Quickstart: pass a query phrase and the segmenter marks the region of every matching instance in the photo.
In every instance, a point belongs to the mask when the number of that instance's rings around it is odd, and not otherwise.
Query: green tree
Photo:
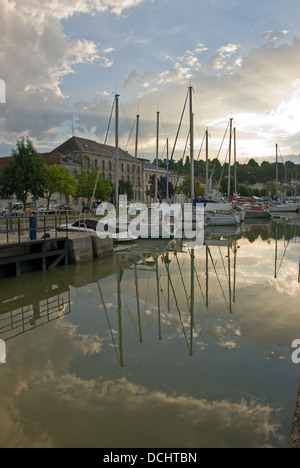
[[[81,197],[86,198],[90,201],[93,196],[98,200],[107,200],[112,188],[112,184],[110,180],[104,180],[100,174],[100,177],[94,167],[87,170],[83,170],[77,175],[76,180],[77,184],[75,194],[76,197]]]
[[[17,141],[16,148],[12,152],[12,158],[7,166],[2,169],[0,176],[0,195],[3,197],[9,197],[15,195],[18,199],[22,200],[24,211],[26,208],[26,203],[30,193],[33,197],[39,197],[43,196],[44,188],[46,181],[46,172],[42,157],[38,154],[29,138],[22,137],[21,139]]]
[[[48,210],[50,204],[50,200],[53,194],[57,192],[62,194],[66,196],[71,195],[75,196],[76,190],[76,181],[71,175],[64,167],[57,165],[47,166],[45,168],[47,176],[46,178],[46,182],[44,186],[44,196],[47,200]]]
[[[179,193],[190,194],[191,178],[191,177],[189,174],[184,180],[182,184],[177,188],[177,193]],[[204,192],[205,192],[205,188],[202,186],[201,185],[197,179],[194,179],[194,191],[195,197],[203,196]]]
[[[134,196],[133,190],[133,186],[131,182],[122,180],[119,180],[119,194],[122,195],[127,195],[127,199],[130,200],[132,200]]]
[[[264,189],[265,194],[266,192],[266,196],[269,196],[274,197],[276,194],[276,184],[273,182],[267,183]]]

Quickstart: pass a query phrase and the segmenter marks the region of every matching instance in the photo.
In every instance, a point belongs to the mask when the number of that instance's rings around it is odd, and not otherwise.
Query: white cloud
[[[289,32],[288,30],[276,31],[268,30],[270,31],[265,31],[262,36],[262,39],[265,40],[269,41],[271,40],[275,41],[278,39],[285,37]]]

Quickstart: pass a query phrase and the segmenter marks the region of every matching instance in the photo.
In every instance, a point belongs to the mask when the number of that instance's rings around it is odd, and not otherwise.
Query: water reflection
[[[281,221],[254,225],[233,231],[213,229],[206,232],[206,244],[199,250],[191,250],[181,241],[142,241],[127,249],[121,248],[112,259],[75,266],[62,267],[51,272],[31,273],[22,277],[1,280],[0,338],[7,341],[7,365],[0,366],[1,416],[0,447],[147,447],[152,448],[181,447],[274,447],[287,446],[297,380],[297,368],[291,364],[289,347],[298,331],[299,263],[299,224]]]

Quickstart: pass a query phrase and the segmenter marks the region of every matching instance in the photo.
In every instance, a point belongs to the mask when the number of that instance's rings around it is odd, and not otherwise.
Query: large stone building
[[[73,136],[52,151],[48,153],[41,154],[45,164],[49,166],[56,164],[65,167],[74,178],[83,170],[93,167],[98,171],[104,179],[108,179],[115,184],[116,154],[116,148],[112,146],[102,144],[95,141],[79,137]],[[119,158],[118,169],[119,179],[131,183],[134,190],[134,197],[136,201],[152,201],[149,197],[150,179],[156,172],[156,167],[147,160],[136,158],[120,148],[119,149]],[[67,199],[58,193],[53,198],[53,202],[70,204],[75,207],[79,207],[81,202],[76,199]],[[177,174],[169,173],[169,181],[176,185],[178,178]],[[167,172],[164,168],[159,168],[158,177],[165,177]],[[0,158],[0,168],[9,162],[9,158]],[[185,176],[179,176],[179,185]],[[39,204],[43,204],[43,200],[39,200]]]
[[[116,157],[116,151],[115,147],[106,145],[87,139],[76,137],[72,137],[54,150],[53,154],[59,154],[61,159],[60,164],[64,166],[75,178],[80,171],[93,167],[98,170],[104,179],[108,179],[115,183]],[[143,180],[142,178],[143,164],[140,160],[132,156],[119,147],[119,161],[118,166],[119,180],[121,180],[132,183],[135,191],[136,200],[143,200]]]

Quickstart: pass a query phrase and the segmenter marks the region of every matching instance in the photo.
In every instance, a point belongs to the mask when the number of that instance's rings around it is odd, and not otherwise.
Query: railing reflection
[[[64,293],[51,297],[47,297],[46,299],[5,312],[0,314],[0,337],[5,341],[7,341],[33,329],[54,321],[71,312],[70,290]]]

